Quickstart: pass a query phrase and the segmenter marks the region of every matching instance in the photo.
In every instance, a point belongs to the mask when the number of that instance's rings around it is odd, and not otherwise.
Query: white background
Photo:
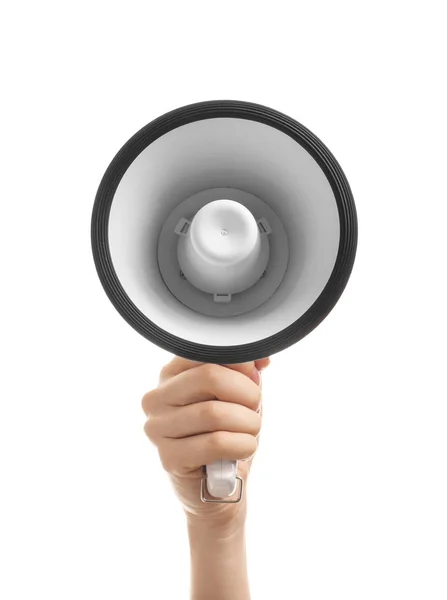
[[[137,130],[158,115],[192,101],[226,98],[260,102],[289,114],[314,131],[338,158],[352,186],[359,215],[359,245],[355,270],[341,301],[322,325],[298,345],[274,357],[264,380],[264,430],[249,484],[248,552],[253,599],[445,599],[447,595],[447,548],[446,237],[446,36],[442,2],[135,2],[42,2],[5,3],[1,20],[1,320],[2,366],[0,408],[0,596],[6,600],[188,598],[188,550],[182,515],[154,450],[144,436],[140,397],[155,384],[159,368],[169,357],[129,328],[108,301],[98,281],[91,256],[89,233],[91,208],[98,183],[114,153]]]

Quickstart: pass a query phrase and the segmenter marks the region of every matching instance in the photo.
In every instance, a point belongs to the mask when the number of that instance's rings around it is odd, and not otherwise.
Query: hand
[[[230,527],[237,528],[244,524],[246,513],[246,493],[238,504],[206,504],[200,501],[200,482],[202,475],[202,466],[220,459],[239,460],[238,473],[246,482],[261,426],[261,392],[259,371],[269,365],[268,358],[254,362],[224,366],[192,362],[176,357],[161,370],[158,387],[145,395],[142,400],[142,406],[147,418],[144,431],[157,448],[163,466],[170,475],[175,490],[184,508],[189,522],[201,522],[206,519],[207,527],[215,527],[222,531]]]

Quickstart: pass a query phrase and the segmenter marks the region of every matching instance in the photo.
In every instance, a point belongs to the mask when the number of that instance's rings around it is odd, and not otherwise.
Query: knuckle
[[[144,431],[147,437],[154,443],[157,437],[156,432],[156,427],[155,420],[152,418],[148,418],[145,423],[144,426]]]
[[[159,376],[160,380],[162,380],[168,378],[170,374],[170,372],[171,366],[170,363],[166,364],[161,368]]]
[[[203,402],[200,408],[199,413],[199,418],[201,422],[205,425],[210,428],[214,428],[219,423],[220,417],[220,407],[218,401],[209,401],[207,402]]]
[[[220,381],[221,377],[221,371],[222,367],[214,364],[206,364],[201,367],[203,376],[206,382],[211,389],[215,388],[216,384]]]
[[[155,403],[156,395],[156,390],[152,390],[148,392],[142,397],[141,404],[143,410],[147,415],[151,411]]]
[[[209,436],[209,441],[208,441],[210,449],[214,451],[220,451],[225,447],[227,440],[226,432],[221,431],[212,432]]]

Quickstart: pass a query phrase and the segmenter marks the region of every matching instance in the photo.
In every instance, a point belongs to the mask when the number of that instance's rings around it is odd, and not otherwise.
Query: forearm
[[[246,483],[261,427],[261,384],[259,371],[268,365],[269,359],[229,366],[195,363],[177,357],[161,371],[159,386],[145,395],[142,400],[142,406],[147,418],[144,431],[157,447],[163,467],[168,471],[175,491],[184,509],[189,536],[191,568],[191,600],[250,600],[245,549],[245,522],[247,514]],[[238,461],[238,476],[245,482],[241,501],[225,503],[205,503],[201,501],[200,489],[204,465],[212,464],[218,460]]]
[[[230,531],[226,530],[218,531],[209,526],[208,522],[188,523],[188,531],[190,546],[191,570],[191,600],[250,600],[250,596],[247,571],[245,544],[245,529],[243,525]]]

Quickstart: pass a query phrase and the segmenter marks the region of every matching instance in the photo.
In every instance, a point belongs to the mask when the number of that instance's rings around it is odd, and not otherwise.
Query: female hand
[[[144,395],[142,405],[147,418],[144,431],[158,449],[162,465],[170,475],[175,490],[185,510],[189,522],[206,521],[208,526],[226,528],[230,525],[238,527],[243,524],[246,514],[246,493],[240,502],[235,504],[215,504],[203,503],[200,499],[200,482],[202,475],[202,466],[220,459],[239,460],[238,473],[245,483],[256,448],[261,425],[261,391],[259,371],[268,366],[269,358],[254,362],[225,366],[193,362],[179,358],[175,358],[161,370],[158,387]]]

